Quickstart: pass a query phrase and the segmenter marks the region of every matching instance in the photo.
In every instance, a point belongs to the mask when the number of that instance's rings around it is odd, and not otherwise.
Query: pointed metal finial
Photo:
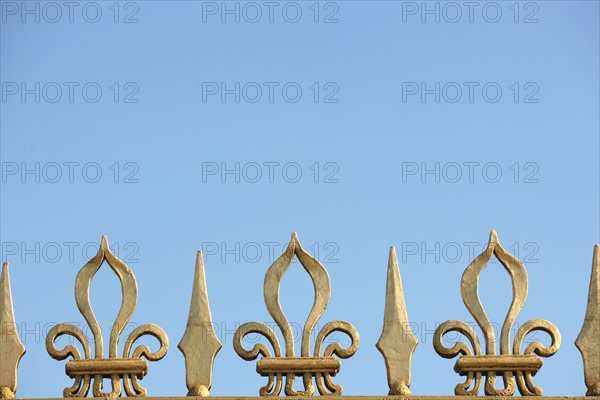
[[[492,230],[490,233],[489,244],[492,245],[498,245],[500,244],[496,230]]]
[[[108,240],[107,235],[103,235],[101,239],[99,250],[104,251],[109,251],[110,253],[110,248]]]
[[[19,362],[26,350],[17,333],[14,315],[9,276],[8,263],[4,262],[2,267],[2,271],[0,279],[0,399],[14,399],[17,387],[17,371]]]
[[[222,345],[215,333],[210,312],[202,252],[200,250],[197,255],[192,295],[188,320],[184,335],[178,347],[184,355],[186,366],[186,383],[188,390],[188,396],[210,396],[209,390],[212,384],[212,372],[214,360]]]
[[[385,360],[389,390],[389,395],[411,396],[412,394],[409,388],[411,377],[411,361],[412,355],[418,343],[417,339],[412,333],[409,326],[403,290],[395,248],[392,245],[390,249],[387,276],[385,310],[383,330],[376,347],[381,353]]]
[[[600,348],[598,345],[598,338],[600,338],[600,245],[595,245],[594,250],[587,308],[584,322],[580,333],[576,340],[575,345],[580,351],[582,355],[584,366],[584,373],[585,383],[587,387],[587,396],[600,396]]]

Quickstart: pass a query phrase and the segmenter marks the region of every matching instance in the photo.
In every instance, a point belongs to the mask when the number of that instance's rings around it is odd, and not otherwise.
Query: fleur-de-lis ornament
[[[147,392],[138,382],[147,372],[148,364],[140,357],[144,357],[150,361],[157,361],[164,357],[168,349],[168,337],[161,328],[153,324],[143,324],[132,331],[124,343],[122,357],[118,357],[118,344],[120,336],[133,314],[137,301],[137,284],[133,273],[124,262],[114,256],[110,250],[106,236],[103,236],[98,253],[81,269],[76,278],[75,289],[76,303],[92,332],[95,346],[93,358],[88,339],[81,329],[74,325],[65,323],[54,326],[47,335],[46,348],[51,357],[58,360],[63,360],[69,357],[74,358],[66,364],[66,372],[68,376],[75,379],[74,386],[64,389],[64,397],[86,397],[93,377],[93,397],[116,397],[122,395],[121,379],[127,396],[146,396]],[[89,295],[91,280],[105,260],[118,277],[121,283],[123,299],[119,312],[110,333],[108,358],[103,358],[104,344],[101,329],[91,307]],[[61,350],[56,349],[55,342],[60,335],[71,335],[82,344],[84,355],[83,359],[77,347],[70,345]],[[139,345],[132,351],[133,343],[143,335],[151,335],[157,339],[160,346],[159,350],[154,352],[146,345]],[[108,392],[103,391],[103,378],[111,381],[112,390]]]
[[[342,387],[332,382],[332,377],[340,370],[341,362],[333,356],[334,354],[341,358],[350,358],[356,351],[359,344],[359,334],[350,323],[343,321],[335,321],[325,324],[317,336],[313,356],[310,355],[310,338],[315,326],[327,307],[331,292],[329,276],[323,265],[303,249],[295,232],[285,252],[271,266],[266,274],[264,284],[264,298],[266,307],[282,332],[285,344],[285,354],[282,355],[280,344],[273,330],[263,323],[253,322],[243,324],[234,334],[234,350],[244,359],[250,361],[262,355],[256,367],[258,373],[268,377],[268,384],[259,390],[260,396],[278,396],[281,390],[284,376],[286,381],[285,386],[285,394],[289,396],[310,396],[314,393],[313,376],[320,395],[341,395]],[[312,279],[315,291],[315,300],[302,332],[300,357],[296,357],[292,328],[284,314],[279,301],[279,289],[282,278],[292,262],[295,255]],[[257,333],[265,336],[273,348],[274,356],[264,344],[257,344],[250,350],[243,348],[242,339],[250,333]],[[337,342],[328,344],[321,356],[321,349],[326,338],[336,330],[348,335],[352,341],[350,347],[344,348]],[[294,384],[296,375],[302,377],[305,391],[295,391]]]
[[[485,354],[483,354],[479,340],[473,328],[462,321],[453,320],[444,322],[435,330],[433,343],[436,352],[445,358],[453,358],[460,354],[454,368],[459,375],[466,376],[466,381],[455,388],[455,395],[477,395],[481,386],[482,375],[486,377],[485,394],[492,396],[512,396],[515,391],[515,379],[520,394],[528,396],[542,396],[542,388],[533,384],[532,378],[541,367],[543,363],[540,357],[549,357],[557,352],[561,343],[561,337],[557,328],[549,321],[538,319],[529,320],[520,326],[515,335],[511,355],[510,333],[514,323],[527,298],[528,286],[527,273],[522,263],[500,245],[496,232],[492,231],[487,249],[469,265],[462,276],[461,289],[462,297],[465,305],[483,332],[485,343]],[[513,291],[513,299],[501,330],[500,343],[500,354],[496,354],[496,340],[493,328],[480,301],[478,291],[480,274],[490,260],[493,254],[511,275]],[[550,348],[537,341],[530,343],[521,354],[521,349],[526,335],[537,330],[544,331],[550,335],[552,342]],[[445,347],[441,338],[450,331],[455,331],[464,335],[470,341],[473,351],[465,342],[459,342],[450,348]],[[496,389],[496,375],[503,376],[504,389]]]

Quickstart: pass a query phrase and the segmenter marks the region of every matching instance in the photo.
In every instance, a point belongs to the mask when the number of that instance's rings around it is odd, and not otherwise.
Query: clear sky
[[[585,313],[593,247],[599,240],[599,5],[597,1],[467,2],[338,1],[256,2],[149,1],[47,2],[1,0],[1,259],[9,262],[16,320],[27,352],[19,368],[19,397],[59,397],[72,382],[64,373],[64,363],[49,358],[44,341],[49,328],[62,321],[84,325],[73,295],[75,277],[106,233],[115,252],[134,270],[139,286],[138,307],[128,328],[152,321],[165,329],[172,347],[163,361],[152,363],[142,383],[152,395],[186,395],[184,359],[176,347],[185,329],[197,250],[204,250],[212,315],[223,347],[215,362],[212,395],[255,395],[266,380],[233,352],[232,339],[236,327],[248,321],[272,321],[263,303],[262,286],[265,272],[296,231],[303,246],[319,257],[330,273],[332,292],[330,304],[319,325],[338,318],[352,322],[361,335],[357,355],[344,361],[335,382],[344,386],[344,394],[387,394],[384,360],[375,347],[382,328],[388,246],[397,247],[409,316],[420,342],[413,356],[413,394],[449,395],[462,379],[452,371],[454,360],[441,359],[432,348],[435,326],[452,318],[474,323],[461,301],[459,286],[463,270],[484,247],[491,229],[497,229],[501,243],[523,261],[529,273],[529,298],[516,322],[537,318],[550,319],[562,332],[562,347],[533,379],[549,395],[584,395],[582,358],[574,345]],[[283,307],[295,327],[304,325],[314,293],[307,274],[294,262],[281,284]],[[510,276],[495,261],[481,274],[481,299],[492,321],[501,325],[511,300]],[[92,284],[92,304],[106,335],[120,305],[120,286],[109,268],[101,268]]]

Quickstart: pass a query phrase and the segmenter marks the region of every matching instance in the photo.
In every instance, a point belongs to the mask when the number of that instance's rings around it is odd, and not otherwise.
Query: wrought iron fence
[[[527,321],[518,328],[511,346],[510,333],[527,297],[528,287],[527,271],[520,261],[501,246],[496,232],[492,231],[487,247],[464,271],[461,283],[461,294],[465,305],[483,333],[481,341],[472,326],[457,320],[446,321],[436,329],[433,343],[435,351],[444,358],[458,358],[453,369],[466,380],[456,385],[454,392],[457,396],[477,396],[485,377],[484,394],[490,396],[513,396],[517,388],[522,396],[542,396],[542,389],[534,384],[533,378],[543,365],[542,358],[553,356],[561,347],[561,335],[556,326],[549,321],[538,319]],[[349,358],[358,350],[360,333],[347,321],[328,321],[318,332],[311,356],[311,336],[329,302],[331,291],[329,275],[323,265],[302,247],[295,232],[286,250],[269,268],[264,279],[264,299],[266,307],[280,330],[284,340],[283,349],[273,329],[262,322],[249,322],[241,325],[234,335],[233,346],[238,356],[248,361],[258,359],[255,370],[268,381],[259,391],[260,396],[279,396],[283,388],[286,396],[313,396],[316,388],[321,396],[342,396],[342,387],[331,380],[341,369],[341,359]],[[148,361],[159,361],[166,355],[169,345],[167,334],[156,324],[143,324],[134,329],[126,338],[122,354],[118,354],[118,342],[135,309],[137,301],[137,284],[132,270],[112,252],[104,235],[97,254],[87,262],[77,275],[75,285],[76,305],[92,331],[94,346],[93,356],[89,338],[78,326],[66,323],[55,325],[46,337],[46,348],[52,358],[59,360],[70,358],[65,367],[66,374],[75,380],[72,386],[64,389],[63,397],[86,397],[91,389],[94,397],[118,397],[124,394],[130,397],[147,396],[147,391],[139,383],[148,371]],[[391,246],[388,265],[383,330],[376,347],[384,357],[390,396],[411,396],[411,358],[419,342],[410,329],[395,248]],[[209,305],[202,252],[198,251],[189,315],[185,332],[178,346],[185,357],[187,396],[210,396],[214,360],[222,345],[215,333]],[[581,332],[575,343],[582,355],[587,396],[600,396],[600,245],[595,245],[587,310]],[[16,397],[18,365],[26,350],[16,331],[9,278],[8,263],[4,263],[0,280],[0,399]],[[280,282],[296,256],[310,277],[315,291],[314,303],[302,331],[299,356],[295,348],[296,338],[280,304]],[[500,331],[500,351],[497,355],[495,332],[479,298],[479,275],[494,255],[511,276],[513,290],[511,305]],[[103,358],[104,344],[103,333],[93,312],[89,296],[91,280],[105,261],[120,280],[123,298],[119,312],[109,334],[108,358]],[[537,341],[530,342],[523,350],[525,336],[534,331],[544,331],[550,336],[551,343],[548,347]],[[469,343],[458,342],[449,348],[444,345],[442,338],[452,330],[465,336]],[[250,350],[244,347],[243,338],[252,333],[264,336],[272,348],[257,342]],[[83,356],[76,346],[70,344],[61,349],[56,348],[55,342],[61,335],[70,335],[78,341],[83,349]],[[160,346],[155,352],[145,345],[133,345],[143,335],[155,336]],[[350,337],[350,345],[345,349],[339,342],[326,340],[333,332],[342,332]],[[296,377],[301,378],[305,390],[297,391],[294,387]],[[110,379],[110,392],[103,388],[103,379]],[[496,378],[502,378],[502,388],[498,388]]]

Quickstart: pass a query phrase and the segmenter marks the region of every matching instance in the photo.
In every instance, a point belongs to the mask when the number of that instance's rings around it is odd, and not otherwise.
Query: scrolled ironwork
[[[147,362],[140,358],[144,357],[151,362],[162,359],[168,351],[168,337],[161,328],[153,324],[144,324],[132,331],[125,342],[122,359],[118,357],[118,342],[135,309],[137,301],[137,285],[133,273],[125,263],[111,253],[106,235],[102,239],[98,253],[81,269],[76,278],[75,289],[76,302],[92,333],[94,340],[94,354],[93,358],[88,339],[81,329],[71,324],[58,324],[50,330],[46,339],[46,347],[49,354],[53,359],[62,360],[72,357],[66,366],[67,375],[75,379],[74,385],[63,390],[63,397],[87,397],[91,384],[94,397],[119,397],[124,387],[127,396],[147,396],[147,391],[138,383],[147,373]],[[105,260],[120,280],[123,298],[119,312],[111,329],[109,341],[109,358],[103,358],[104,342],[101,328],[93,312],[89,296],[91,281]],[[60,350],[55,347],[55,340],[62,335],[70,335],[77,339],[83,347],[84,358],[75,346],[69,345]],[[153,352],[147,345],[140,345],[131,351],[135,341],[145,335],[151,335],[159,341],[159,349]],[[110,379],[111,391],[107,392],[103,390],[103,379]]]
[[[310,337],[318,321],[323,314],[329,301],[331,292],[329,276],[322,264],[303,249],[294,232],[286,250],[271,266],[265,275],[264,292],[265,305],[281,331],[284,341],[284,351],[283,356],[277,337],[272,329],[261,323],[254,322],[243,324],[236,332],[234,338],[234,349],[244,360],[253,360],[262,356],[257,365],[257,371],[268,378],[268,383],[259,390],[261,396],[279,396],[285,376],[284,392],[289,396],[310,396],[314,394],[313,376],[315,378],[317,389],[321,395],[341,395],[342,387],[333,382],[332,378],[340,369],[340,362],[333,355],[343,358],[351,357],[357,350],[359,343],[359,334],[352,325],[344,321],[334,321],[325,325],[318,334],[315,344],[314,355],[310,355]],[[279,288],[283,276],[291,264],[295,255],[312,280],[315,292],[314,302],[303,329],[301,340],[300,357],[296,357],[292,328],[281,307],[279,299]],[[320,354],[325,338],[334,331],[339,331],[349,335],[352,344],[347,348],[343,348],[337,343],[331,343],[325,349],[321,357]],[[244,348],[242,342],[244,337],[252,332],[263,335],[273,347],[273,356],[265,345],[258,343],[250,350]],[[296,391],[294,385],[296,376],[302,377],[304,391]]]
[[[482,330],[485,341],[485,354],[483,354],[475,331],[463,322],[454,320],[445,322],[436,329],[434,336],[434,348],[438,354],[445,358],[453,358],[460,355],[454,367],[455,371],[466,377],[466,381],[455,388],[455,395],[477,395],[480,389],[482,377],[485,376],[485,394],[491,396],[512,396],[517,388],[522,395],[535,396],[543,395],[541,387],[533,385],[532,378],[542,366],[541,357],[549,357],[556,353],[560,347],[561,339],[558,329],[549,321],[538,319],[529,320],[519,328],[515,337],[511,355],[510,332],[527,298],[528,284],[527,273],[522,263],[500,245],[496,232],[492,230],[487,249],[483,252],[466,268],[461,281],[461,292],[464,304]],[[513,296],[511,304],[501,329],[499,354],[497,354],[495,333],[481,302],[479,296],[479,276],[493,255],[497,258],[510,275],[512,282]],[[536,329],[546,332],[551,336],[552,343],[550,347],[545,347],[539,342],[530,343],[521,355],[521,349],[525,336]],[[451,331],[456,331],[468,338],[473,349],[473,354],[464,342],[459,342],[449,349],[442,342],[442,336]],[[502,376],[504,387],[499,390],[496,386],[496,376]]]

